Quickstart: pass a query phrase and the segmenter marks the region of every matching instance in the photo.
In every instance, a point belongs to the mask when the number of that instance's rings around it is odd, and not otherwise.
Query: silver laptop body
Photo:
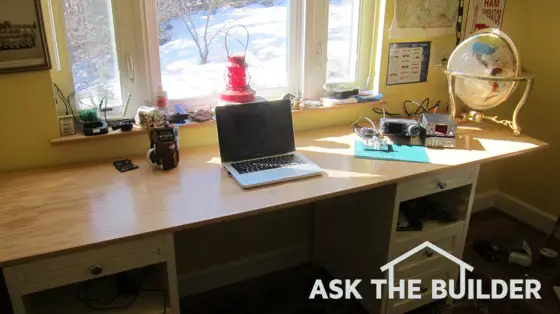
[[[295,151],[295,145],[290,102],[286,100],[281,101],[261,102],[236,105],[221,106],[216,108],[216,117],[222,165],[243,188],[247,188],[322,174],[323,170],[303,155]]]

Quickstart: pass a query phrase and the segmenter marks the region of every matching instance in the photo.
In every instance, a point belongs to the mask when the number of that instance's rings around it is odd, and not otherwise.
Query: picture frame
[[[45,33],[44,23],[41,5],[41,0],[0,0],[0,74],[33,71],[47,70],[51,69],[51,63]]]

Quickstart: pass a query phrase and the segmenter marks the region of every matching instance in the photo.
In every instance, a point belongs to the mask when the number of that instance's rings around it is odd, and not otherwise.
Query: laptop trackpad
[[[278,181],[298,175],[298,173],[296,170],[289,168],[279,168],[275,169],[260,171],[239,175],[238,178],[242,185],[250,185],[261,184],[265,182],[271,182]]]

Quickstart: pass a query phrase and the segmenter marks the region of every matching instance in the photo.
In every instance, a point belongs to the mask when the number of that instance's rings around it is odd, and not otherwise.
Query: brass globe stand
[[[470,79],[474,79],[492,82],[510,82],[515,83],[514,86],[515,89],[520,82],[526,82],[525,90],[513,113],[511,120],[499,120],[497,116],[485,116],[481,111],[473,111],[461,118],[471,121],[480,122],[483,120],[487,120],[510,127],[513,131],[515,135],[520,135],[522,130],[518,120],[518,116],[521,109],[526,103],[534,84],[534,76],[526,73],[522,76],[510,77],[503,77],[480,75],[470,74],[442,69],[448,78],[448,90],[450,97],[449,110],[450,108],[450,114],[453,118],[457,118],[457,109],[455,91],[455,81],[456,77]],[[507,97],[509,99],[511,95]]]
[[[507,126],[512,129],[515,135],[519,135],[522,130],[518,120],[519,112],[526,102],[533,87],[534,79],[532,75],[523,73],[519,53],[512,40],[504,33],[498,29],[484,29],[478,31],[458,45],[451,55],[447,64],[438,66],[447,76],[450,99],[449,107],[452,118],[457,119],[457,107],[456,100],[457,96],[464,102],[465,106],[473,110],[462,116],[464,120],[479,122],[486,120]],[[520,82],[526,82],[525,90],[514,111],[511,120],[501,120],[496,116],[485,116],[481,111],[489,110],[505,103],[517,88]],[[477,99],[470,96],[466,99],[460,95],[470,88],[463,85],[476,81],[486,82],[489,86],[500,86],[499,91],[495,90],[491,91],[492,95]],[[461,93],[457,94],[457,80],[462,83],[460,87]],[[471,89],[472,95],[481,95],[475,89]]]

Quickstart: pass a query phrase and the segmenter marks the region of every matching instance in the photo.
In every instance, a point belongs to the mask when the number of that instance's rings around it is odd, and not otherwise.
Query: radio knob
[[[103,267],[100,265],[92,265],[90,268],[90,274],[94,276],[96,276],[100,275],[103,271]]]
[[[410,125],[408,128],[408,132],[410,136],[415,137],[420,135],[420,127],[417,125]]]

